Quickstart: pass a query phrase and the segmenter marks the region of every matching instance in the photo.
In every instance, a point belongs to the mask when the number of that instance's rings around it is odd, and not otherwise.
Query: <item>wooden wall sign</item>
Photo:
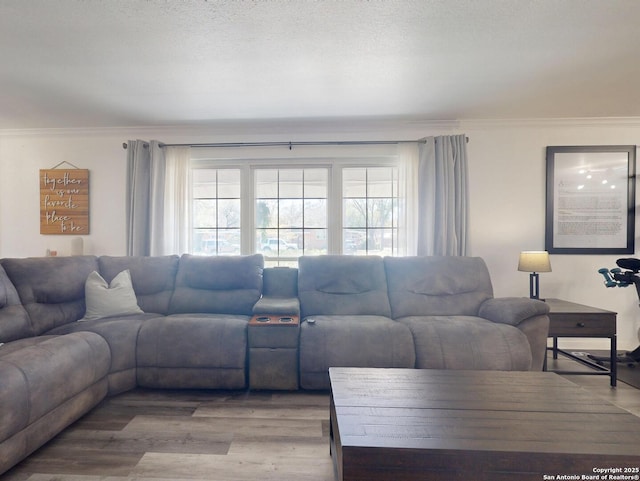
[[[89,234],[89,169],[57,169],[40,169],[40,234],[70,235],[84,235]]]

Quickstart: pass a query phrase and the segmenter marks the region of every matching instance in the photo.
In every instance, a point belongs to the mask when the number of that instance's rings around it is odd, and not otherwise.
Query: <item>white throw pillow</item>
[[[114,277],[109,285],[98,272],[93,271],[88,277],[85,284],[85,290],[86,312],[84,318],[79,321],[93,320],[111,316],[136,314],[143,312],[138,305],[136,296],[133,288],[129,270],[124,270]]]

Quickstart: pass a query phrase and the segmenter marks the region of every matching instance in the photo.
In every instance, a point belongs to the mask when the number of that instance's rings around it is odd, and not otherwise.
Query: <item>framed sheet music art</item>
[[[549,146],[546,152],[546,217],[545,250],[552,254],[634,254],[635,228],[635,165],[636,145],[616,145],[612,146]]]

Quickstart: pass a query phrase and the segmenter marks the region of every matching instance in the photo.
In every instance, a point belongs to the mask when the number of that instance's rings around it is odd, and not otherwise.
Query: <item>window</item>
[[[399,177],[396,165],[396,152],[389,147],[349,148],[342,146],[330,152],[326,149],[288,152],[284,159],[282,152],[266,149],[260,152],[250,151],[252,158],[240,157],[237,150],[198,150],[192,154],[192,188],[193,192],[192,253],[208,255],[243,254],[262,253],[265,257],[265,265],[296,265],[298,256],[329,254],[372,255],[397,255],[400,250],[398,244]]]
[[[343,227],[342,244],[344,253],[361,254],[394,255],[398,253],[398,176],[397,169],[390,167],[377,167],[375,168],[346,168],[342,170],[343,176],[342,194],[343,210]]]
[[[241,232],[241,177],[239,169],[192,169],[193,209],[192,253],[202,255],[237,255],[241,253],[241,244],[240,240]]]
[[[300,255],[327,254],[327,215],[328,169],[323,168],[297,169],[255,169],[255,240],[256,250],[269,258],[275,257],[281,260],[293,260]]]

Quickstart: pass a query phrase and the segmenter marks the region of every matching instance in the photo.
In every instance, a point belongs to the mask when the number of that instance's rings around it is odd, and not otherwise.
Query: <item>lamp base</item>
[[[534,272],[533,271],[530,275],[530,298],[533,299],[540,300],[539,297],[539,277],[538,273]]]

